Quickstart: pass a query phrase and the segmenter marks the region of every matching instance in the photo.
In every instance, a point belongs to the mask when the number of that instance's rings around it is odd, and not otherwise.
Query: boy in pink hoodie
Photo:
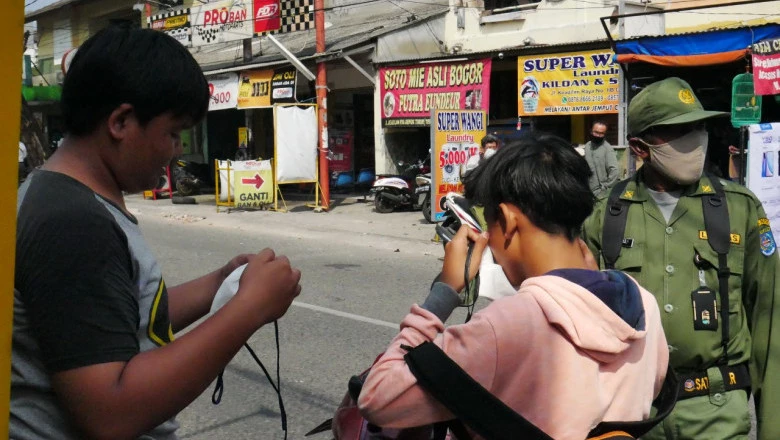
[[[649,417],[653,399],[659,392],[667,371],[668,351],[655,298],[622,272],[595,270],[595,261],[578,239],[581,225],[593,209],[594,201],[588,182],[590,171],[586,161],[563,140],[551,135],[532,134],[500,150],[465,178],[465,196],[473,203],[484,206],[488,230],[481,235],[464,226],[446,247],[442,273],[422,305],[414,305],[401,324],[401,330],[368,375],[357,404],[368,421],[383,427],[412,427],[452,419],[453,415],[418,385],[404,360],[404,345],[413,347],[431,340],[470,375],[500,400],[555,439],[582,440],[601,421],[638,421]],[[519,286],[516,294],[496,300],[475,315],[469,323],[444,328],[444,321],[463,300],[458,293],[464,289],[464,274],[469,242],[473,242],[473,254],[479,256],[488,246],[511,286]],[[471,280],[479,269],[479,258],[472,258],[468,275]]]

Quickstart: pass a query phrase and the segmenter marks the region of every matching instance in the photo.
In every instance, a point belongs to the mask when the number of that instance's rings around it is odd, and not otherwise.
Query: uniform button
[[[673,232],[674,231],[672,227],[667,227],[665,230],[665,232],[669,235],[671,235]]]
[[[670,313],[674,310],[674,306],[671,304],[667,304],[664,306],[664,310],[668,313]]]
[[[673,265],[667,265],[665,269],[667,273],[671,274],[674,273],[675,269]]]
[[[720,401],[722,398],[722,397],[721,393],[717,393],[713,395],[713,396],[716,401]]]

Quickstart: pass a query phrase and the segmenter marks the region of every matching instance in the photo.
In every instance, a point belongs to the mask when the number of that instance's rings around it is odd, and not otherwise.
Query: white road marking
[[[385,327],[391,328],[397,331],[400,330],[400,323],[392,323],[363,316],[328,308],[306,303],[295,300],[292,304],[304,308],[336,316]]]

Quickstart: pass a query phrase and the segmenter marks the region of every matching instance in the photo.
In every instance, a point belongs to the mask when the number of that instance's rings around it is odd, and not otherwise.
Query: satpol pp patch
[[[766,256],[770,256],[774,254],[777,248],[776,242],[773,236],[769,222],[766,218],[758,219],[760,247],[762,254]]]

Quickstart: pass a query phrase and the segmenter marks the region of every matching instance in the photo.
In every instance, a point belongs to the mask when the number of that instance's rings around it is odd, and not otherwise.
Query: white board
[[[317,178],[317,113],[315,107],[311,106],[304,108],[293,106],[278,106],[276,110],[275,116],[276,155],[276,184],[284,183],[315,182]]]
[[[773,235],[777,237],[780,233],[780,123],[749,125],[749,134],[747,186],[760,200],[765,210],[771,226]]]

